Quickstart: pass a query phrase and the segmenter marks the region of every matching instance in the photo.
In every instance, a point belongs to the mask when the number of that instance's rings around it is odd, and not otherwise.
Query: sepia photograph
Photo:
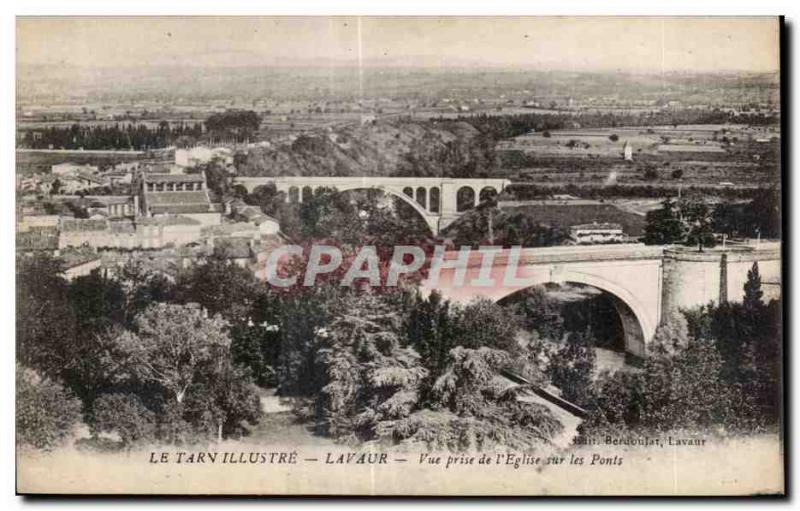
[[[781,496],[785,494],[784,196],[783,17],[767,16],[25,16],[15,18],[14,204],[16,493],[24,495],[658,496]]]

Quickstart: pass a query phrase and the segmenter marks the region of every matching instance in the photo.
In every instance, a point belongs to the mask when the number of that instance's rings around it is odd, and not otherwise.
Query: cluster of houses
[[[266,215],[258,208],[237,200],[220,203],[212,201],[204,173],[177,173],[137,172],[130,181],[130,194],[121,195],[50,194],[46,202],[37,197],[27,196],[18,201],[17,252],[24,254],[46,252],[60,256],[65,262],[68,277],[78,276],[102,265],[113,264],[133,252],[147,253],[149,257],[162,258],[182,267],[211,256],[225,258],[243,267],[255,267],[259,261],[266,258],[266,252],[283,243],[278,221]],[[82,169],[74,174],[59,173],[59,177],[69,175],[79,176],[88,169]]]

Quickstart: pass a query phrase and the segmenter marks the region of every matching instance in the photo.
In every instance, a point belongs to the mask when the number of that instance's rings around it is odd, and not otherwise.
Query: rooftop
[[[58,237],[57,233],[41,231],[29,231],[27,232],[18,232],[16,235],[16,249],[24,251],[29,250],[54,250],[58,249]]]
[[[231,237],[229,238],[218,238],[214,240],[214,253],[229,259],[243,259],[250,258],[252,254],[251,252],[250,239],[248,238]]]
[[[574,225],[570,227],[570,229],[577,230],[622,230],[622,225],[617,223],[590,223],[588,224],[584,224]]]
[[[150,218],[140,218],[137,220],[137,224],[144,225],[163,225],[167,226],[184,225],[201,225],[201,222],[192,218],[178,215],[177,216],[169,215],[170,216],[165,216]]]
[[[189,191],[187,192],[160,192],[148,193],[147,200],[148,206],[152,207],[165,206],[198,205],[203,205],[207,208],[210,203],[209,199],[205,191]]]
[[[64,232],[89,232],[102,231],[108,229],[109,225],[108,220],[80,219],[72,219],[62,218],[60,228]]]
[[[156,183],[172,183],[179,182],[177,183],[190,182],[203,182],[204,178],[202,174],[175,174],[153,173],[148,174],[143,174],[143,180],[147,182]],[[159,193],[170,193],[168,192],[156,192]]]
[[[72,250],[63,252],[60,256],[64,263],[66,269],[74,268],[93,261],[100,259],[100,256],[95,252],[83,250]]]

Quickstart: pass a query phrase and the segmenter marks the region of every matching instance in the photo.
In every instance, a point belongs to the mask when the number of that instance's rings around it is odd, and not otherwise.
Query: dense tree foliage
[[[405,418],[417,405],[421,384],[427,372],[419,363],[419,356],[413,348],[402,346],[402,321],[397,308],[392,306],[392,297],[364,294],[347,298],[335,305],[334,318],[322,335],[315,362],[325,376],[317,400],[317,413],[325,432],[339,439],[371,440],[380,436],[389,423]]]
[[[52,126],[25,131],[20,143],[21,147],[36,149],[73,149],[96,150],[146,150],[166,147],[175,144],[178,140],[187,139],[197,140],[202,136],[203,130],[201,124],[188,125],[183,123],[174,125],[162,120],[156,128],[143,124],[115,124],[111,126],[74,124],[68,127]]]
[[[676,208],[675,202],[668,198],[663,201],[660,209],[648,212],[646,215],[646,223],[643,241],[647,244],[670,244],[681,243],[685,238],[685,231],[683,223]]]
[[[245,142],[252,140],[255,135],[258,131],[261,121],[260,117],[256,112],[247,110],[226,110],[228,111],[212,114],[206,119],[205,124],[207,130],[212,141]]]
[[[510,356],[507,352],[486,347],[475,349],[456,347],[448,354],[447,369],[435,382],[430,392],[431,398],[431,407],[421,409],[391,425],[391,435],[397,441],[421,445],[431,449],[457,451],[506,448],[517,449],[527,449],[547,442],[562,430],[562,426],[544,406],[522,402],[517,398],[527,390],[523,387],[510,386],[497,375],[501,369],[511,364]]]
[[[96,435],[103,433],[117,433],[124,447],[130,448],[136,444],[154,439],[156,428],[155,414],[146,407],[138,396],[134,394],[111,393],[100,396],[94,403],[91,424],[92,433]]]
[[[758,125],[775,125],[779,123],[777,116],[745,115],[735,116],[729,111],[715,109],[710,111],[685,109],[686,110],[671,110],[665,110],[623,114],[616,112],[573,112],[541,114],[537,113],[498,116],[483,114],[460,118],[476,127],[480,132],[491,135],[496,140],[511,138],[528,133],[534,130],[538,132],[573,128],[576,124],[583,128],[603,128],[619,126],[673,126],[691,124],[724,124],[730,122]]]
[[[779,190],[775,189],[761,190],[752,200],[745,203],[722,202],[715,207],[712,216],[712,224],[715,232],[724,233],[730,236],[754,238],[760,236],[766,238],[779,238],[781,234],[781,195]]]
[[[455,246],[469,246],[478,247],[482,245],[488,245],[506,247],[520,246],[531,247],[541,247],[559,245],[567,240],[567,234],[564,229],[538,222],[533,216],[517,210],[504,211],[490,204],[486,205],[465,213],[446,229],[445,234]]]
[[[41,376],[34,371],[17,364],[16,373],[16,438],[19,445],[42,449],[52,449],[59,446],[67,440],[79,422],[81,403],[72,393],[56,382]]]
[[[779,424],[782,382],[781,305],[779,301],[763,304],[756,265],[751,271],[745,287],[746,300],[742,303],[713,304],[683,313],[669,315],[658,328],[641,371],[631,372],[620,371],[603,377],[596,384],[594,414],[584,428],[588,434],[608,428],[645,431],[650,430],[693,429],[707,431],[711,429],[735,432],[773,430]]]

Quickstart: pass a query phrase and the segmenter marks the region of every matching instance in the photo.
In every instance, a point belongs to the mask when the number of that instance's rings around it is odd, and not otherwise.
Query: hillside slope
[[[298,176],[305,175],[328,176],[475,176],[488,171],[494,163],[494,151],[493,144],[483,140],[478,131],[467,122],[420,122],[397,120],[382,120],[375,122],[347,125],[327,130],[320,130],[275,142],[269,147],[250,148],[237,168],[241,176]]]

